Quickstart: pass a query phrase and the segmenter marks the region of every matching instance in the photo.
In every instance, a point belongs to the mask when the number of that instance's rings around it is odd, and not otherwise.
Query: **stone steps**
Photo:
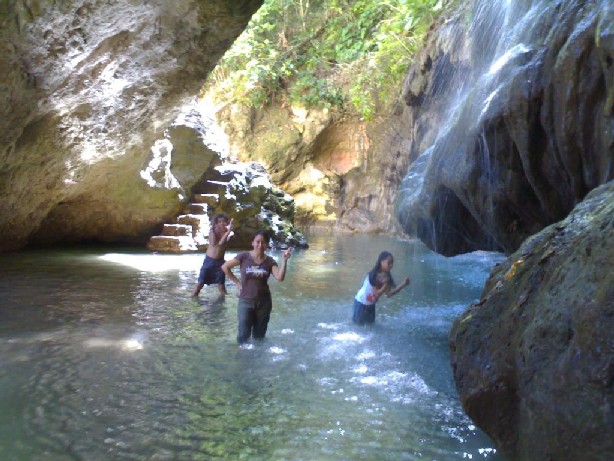
[[[204,203],[199,203],[193,202],[188,204],[187,211],[188,214],[207,214],[209,208],[208,204]]]
[[[196,229],[205,227],[209,220],[208,215],[198,214],[185,214],[177,216],[176,220],[178,224],[180,224],[192,226],[192,231],[193,233]]]
[[[162,236],[175,236],[179,237],[188,236],[192,236],[193,229],[191,225],[181,224],[164,224],[162,232]]]
[[[181,253],[194,251],[198,251],[199,249],[194,240],[191,236],[171,236],[161,235],[159,236],[152,236],[147,244],[147,248],[152,251],[168,253]]]
[[[192,196],[191,202],[186,205],[185,213],[176,217],[174,223],[164,224],[161,235],[151,237],[146,247],[151,251],[176,253],[205,250],[208,242],[209,227],[212,211],[220,203],[220,194],[224,194],[229,182],[224,180],[227,176],[220,175],[213,179],[206,180]]]
[[[209,224],[210,221],[209,212],[219,199],[218,194],[194,194],[191,203],[187,204],[185,213],[177,216],[174,223],[167,223],[163,225],[161,235],[151,237],[146,246],[150,251],[166,253],[179,253],[201,251],[205,250],[208,242]]]
[[[224,193],[227,189],[231,181],[213,180],[207,180],[198,191],[197,195],[202,196],[210,196],[214,195],[219,196],[220,193]]]
[[[198,194],[194,194],[193,197],[193,201],[197,203],[204,203],[212,207],[218,204],[219,202],[219,194],[211,193],[200,193]]]
[[[209,185],[216,186],[222,188],[226,188],[230,183],[230,181],[224,181],[212,180],[208,180],[206,183]]]

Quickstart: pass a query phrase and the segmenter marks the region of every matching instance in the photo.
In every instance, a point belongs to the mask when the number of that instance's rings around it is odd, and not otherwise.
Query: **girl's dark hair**
[[[268,232],[264,230],[258,230],[254,235],[252,241],[258,236],[262,236],[265,240],[267,244],[270,244],[270,236]]]
[[[385,260],[390,257],[394,260],[393,254],[387,251],[382,251],[379,256],[375,265],[372,270],[368,273],[369,283],[373,286],[375,286],[377,273],[380,271],[381,262]],[[391,274],[389,274],[389,283],[391,286],[395,286],[393,279]]]

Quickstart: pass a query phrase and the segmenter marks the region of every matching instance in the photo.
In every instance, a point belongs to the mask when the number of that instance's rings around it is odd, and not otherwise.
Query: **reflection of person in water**
[[[202,299],[196,298],[196,301],[202,308],[198,310],[195,314],[198,320],[204,325],[216,326],[220,324],[224,316],[221,314],[226,310],[225,296],[221,296],[213,299]]]
[[[272,307],[271,293],[268,284],[268,278],[272,274],[277,281],[284,281],[287,261],[291,254],[291,248],[284,251],[280,268],[274,258],[264,254],[270,243],[270,238],[265,231],[258,231],[252,239],[252,251],[240,253],[223,264],[222,269],[228,278],[236,284],[239,292],[238,315],[238,332],[237,341],[241,344],[247,341],[250,337],[259,338],[265,337]],[[233,274],[231,268],[240,265],[241,281]]]

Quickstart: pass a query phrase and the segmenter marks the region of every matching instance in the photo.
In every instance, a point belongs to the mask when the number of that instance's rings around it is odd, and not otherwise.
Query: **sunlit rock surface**
[[[404,119],[396,113],[371,122],[349,117],[339,122],[336,115],[325,110],[307,110],[282,104],[274,104],[260,109],[248,108],[238,105],[228,105],[217,113],[217,118],[230,139],[232,155],[246,161],[256,161],[266,166],[274,183],[293,196],[296,203],[296,224],[301,228],[324,228],[356,232],[394,232],[399,230],[394,215],[394,197],[410,159],[402,153],[408,140],[403,134],[408,128]]]
[[[454,375],[463,407],[471,418],[491,437],[509,461],[530,461],[541,460],[574,461],[583,460],[606,461],[614,459],[614,270],[614,180],[591,192],[565,220],[550,226],[528,240],[491,274],[478,303],[472,306],[455,322],[450,337]]]
[[[564,218],[589,191],[614,177],[614,7],[609,0],[554,2],[547,0],[532,2],[507,2],[495,0],[479,0],[468,10],[440,26],[408,76],[404,96],[413,121],[411,157],[420,156],[412,165],[399,190],[397,201],[397,215],[406,232],[420,237],[428,246],[446,256],[479,249],[512,252],[529,236],[550,224]]]
[[[257,0],[100,1],[88,0],[28,2],[24,0],[0,4],[0,195],[0,249],[19,248],[32,239],[45,242],[92,239],[106,241],[145,241],[164,220],[176,213],[184,197],[181,188],[167,178],[155,185],[140,173],[151,166],[153,145],[165,138],[165,131],[178,115],[179,109],[197,94],[205,78],[263,1]]]

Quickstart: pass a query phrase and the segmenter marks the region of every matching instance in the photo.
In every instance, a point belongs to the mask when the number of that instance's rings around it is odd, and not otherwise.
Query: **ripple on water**
[[[16,305],[3,310],[0,379],[4,398],[0,403],[0,459],[45,459],[63,461],[71,459],[162,460],[191,459],[268,461],[272,459],[357,460],[361,461],[435,459],[446,461],[482,456],[494,459],[487,440],[471,426],[453,392],[446,347],[446,329],[466,299],[442,303],[426,297],[432,287],[431,274],[445,280],[447,260],[421,257],[426,262],[414,265],[410,260],[425,251],[393,239],[344,238],[336,243],[329,236],[313,243],[326,251],[294,253],[285,284],[273,284],[275,309],[266,340],[236,346],[236,293],[232,291],[222,300],[207,286],[196,301],[190,295],[203,255],[154,259],[146,253],[110,257],[39,254],[22,268],[18,259],[0,267],[10,267],[10,280],[0,277],[0,293]],[[376,324],[370,329],[351,325],[351,297],[381,247],[391,249],[397,257],[395,271],[412,276],[411,288],[379,307]],[[438,297],[456,295],[459,285],[450,280],[452,288]]]

